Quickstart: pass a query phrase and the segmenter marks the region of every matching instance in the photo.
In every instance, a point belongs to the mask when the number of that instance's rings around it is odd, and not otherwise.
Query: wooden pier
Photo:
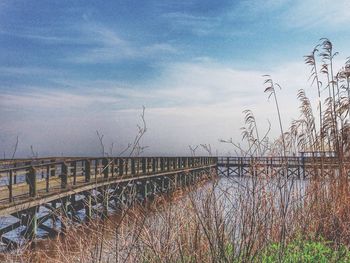
[[[39,228],[53,235],[64,230],[67,220],[82,221],[77,215],[78,210],[86,211],[84,220],[90,220],[95,215],[106,216],[110,208],[117,209],[136,200],[145,200],[157,194],[170,192],[176,189],[190,185],[209,176],[216,171],[217,158],[211,157],[161,157],[109,158],[105,157],[99,158],[65,158],[48,158],[29,160],[4,160],[0,162],[0,217],[10,216],[15,217],[16,221],[0,229],[0,241],[10,247],[17,247],[17,242],[5,236],[11,231],[21,227],[25,229],[21,232],[25,238],[31,240],[35,238]],[[61,228],[57,229],[46,223],[51,220],[60,222]]]
[[[290,156],[285,157],[218,157],[218,163],[217,163],[219,175],[228,176],[244,176],[248,175],[259,176],[274,176],[281,175],[294,176],[298,178],[306,178],[316,176],[322,172],[322,176],[329,176],[334,175],[335,171],[340,167],[340,162],[337,157],[315,156],[302,156],[298,157]],[[350,170],[350,158],[345,158],[341,163],[343,168]]]
[[[118,209],[131,204],[136,200],[144,201],[158,194],[169,193],[179,188],[188,186],[212,175],[231,176],[271,176],[282,175],[293,176],[301,179],[317,175],[321,170],[323,175],[334,175],[334,171],[339,168],[340,163],[336,157],[316,156],[303,156],[299,157],[139,157],[127,158],[119,157],[83,158],[67,157],[53,158],[5,160],[0,161],[0,219],[10,217],[15,220],[10,224],[0,227],[0,241],[8,247],[15,247],[19,245],[5,234],[23,227],[22,235],[30,241],[36,237],[39,228],[50,235],[54,235],[64,231],[66,223],[70,221],[78,222],[92,219],[98,216],[106,216],[109,209]],[[350,171],[350,159],[342,160],[342,166]],[[83,219],[76,214],[83,210]],[[53,227],[59,221],[60,228]]]

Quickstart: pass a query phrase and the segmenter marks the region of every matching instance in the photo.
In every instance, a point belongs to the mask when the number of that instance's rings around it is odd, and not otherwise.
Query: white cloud
[[[141,105],[146,105],[146,117],[149,130],[145,139],[145,144],[150,146],[148,154],[164,154],[170,152],[174,154],[187,154],[187,144],[209,143],[225,154],[229,146],[218,143],[218,139],[231,137],[238,141],[241,137],[239,128],[243,125],[242,111],[248,108],[253,110],[263,131],[267,128],[267,118],[275,125],[277,120],[273,102],[267,102],[267,96],[263,92],[263,79],[261,75],[267,72],[238,70],[229,66],[211,62],[198,62],[194,63],[176,63],[166,66],[164,73],[151,83],[132,87],[109,81],[98,81],[86,82],[65,80],[72,90],[61,90],[29,89],[24,93],[9,92],[0,96],[1,108],[8,114],[0,116],[3,128],[1,132],[3,135],[20,134],[22,144],[19,153],[26,154],[30,144],[35,145],[41,154],[57,154],[61,152],[68,154],[98,153],[98,143],[94,144],[96,128],[105,134],[106,144],[116,141],[120,148],[134,136]],[[283,90],[278,94],[285,128],[293,116],[297,117],[296,93],[298,88],[308,87],[305,69],[298,64],[291,63],[282,65],[271,72],[275,80],[283,85]],[[2,141],[0,144],[9,152],[11,141]],[[277,133],[278,127],[274,125],[272,135]],[[312,90],[308,88],[308,93],[312,95]]]
[[[305,30],[317,27],[320,27],[324,29],[337,29],[338,31],[347,30],[347,27],[350,22],[350,16],[349,12],[350,8],[350,2],[347,0],[335,0],[337,1],[329,0],[297,0],[291,2],[287,9],[285,9],[285,12],[282,12],[280,17],[285,21],[285,25],[289,27],[294,27]]]
[[[179,51],[173,46],[167,43],[155,43],[147,44],[139,43],[136,41],[128,41],[121,37],[111,28],[93,23],[87,23],[89,24],[77,26],[77,30],[88,40],[85,44],[89,44],[92,46],[84,51],[81,51],[65,60],[76,63],[99,63],[114,62],[125,59],[148,58],[154,57],[161,54],[175,53]]]
[[[62,58],[65,62],[82,63],[107,63],[114,62],[125,59],[150,58],[158,56],[161,54],[173,54],[178,52],[177,48],[168,43],[160,42],[145,44],[140,40],[136,40],[130,41],[122,37],[116,30],[98,23],[86,21],[83,23],[79,23],[69,26],[63,26],[54,30],[45,28],[23,28],[19,31],[7,31],[0,28],[0,33],[33,40],[50,45],[65,44],[74,44],[80,49]]]
[[[197,35],[207,35],[211,33],[219,26],[221,21],[220,17],[198,16],[185,13],[176,12],[172,13],[166,13],[161,16],[166,19],[172,25],[173,29],[178,30],[185,30],[193,33]]]

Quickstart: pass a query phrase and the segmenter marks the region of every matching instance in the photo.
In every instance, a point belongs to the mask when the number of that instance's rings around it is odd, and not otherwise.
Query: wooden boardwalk
[[[66,220],[83,221],[77,215],[78,211],[83,211],[84,220],[90,220],[97,216],[106,216],[110,208],[116,209],[129,205],[137,200],[143,201],[157,194],[172,192],[176,189],[193,184],[212,175],[237,176],[267,176],[284,175],[304,178],[317,175],[321,170],[323,175],[334,175],[334,171],[341,165],[350,171],[350,159],[344,159],[341,164],[335,157],[301,157],[146,157],[124,158],[120,157],[82,158],[67,157],[34,159],[0,160],[0,219],[10,216],[16,220],[0,228],[0,239],[7,247],[14,247],[18,245],[15,241],[8,237],[8,233],[21,227],[26,229],[22,233],[25,238],[30,239],[35,238],[38,228],[52,235],[64,230]],[[52,225],[46,224],[59,219],[61,228],[57,229]]]
[[[0,229],[0,237],[2,242],[10,247],[18,246],[16,242],[8,238],[5,234],[21,226],[25,226],[24,236],[29,239],[35,238],[38,227],[51,234],[57,234],[58,230],[44,224],[50,219],[56,218],[61,221],[62,229],[66,219],[79,220],[76,215],[77,211],[81,210],[85,211],[86,220],[93,218],[94,214],[107,215],[109,207],[115,208],[131,203],[136,200],[144,200],[159,193],[170,192],[178,188],[193,184],[216,171],[217,158],[211,157],[167,157],[109,158],[105,157],[99,158],[49,158],[30,160],[7,160],[0,162],[0,217],[12,215],[18,220]]]

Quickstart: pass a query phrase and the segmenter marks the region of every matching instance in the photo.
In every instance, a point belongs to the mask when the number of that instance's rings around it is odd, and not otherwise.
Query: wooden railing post
[[[31,197],[35,197],[37,194],[36,175],[36,171],[34,167],[32,165],[30,168],[29,166],[26,176],[26,180],[29,186],[29,196]]]
[[[160,159],[160,170],[163,171],[164,171],[165,167],[165,164],[164,159],[162,156]]]
[[[63,162],[61,166],[61,188],[64,189],[67,187],[68,177],[68,168],[67,164]]]
[[[107,158],[103,158],[102,163],[103,169],[102,167],[103,171],[103,176],[106,180],[108,178],[109,172],[109,159]]]
[[[90,182],[91,178],[91,164],[89,159],[87,159],[84,161],[85,165],[84,169],[85,177],[85,182]]]
[[[41,179],[44,179],[44,175],[43,166],[41,166],[40,165],[41,173]],[[44,163],[44,160],[42,160],[41,163],[41,165],[45,164]]]
[[[170,157],[168,157],[166,158],[167,162],[167,171],[170,171]]]
[[[125,163],[124,174],[127,175],[129,170],[129,164],[130,158],[126,158],[125,161]]]
[[[145,174],[147,173],[146,167],[147,165],[147,158],[143,157],[141,160],[142,166],[141,164],[142,168],[142,173]]]
[[[155,173],[157,171],[156,166],[156,162],[157,164],[156,159],[157,158],[152,158],[152,172]]]
[[[124,161],[121,157],[118,162],[119,162],[118,166],[119,164],[119,176],[123,176],[124,166]]]
[[[135,158],[132,158],[131,161],[131,174],[134,175],[136,174],[136,167]]]
[[[51,165],[50,176],[50,177],[54,177],[56,174],[56,166],[57,165],[53,164]],[[51,163],[55,163],[55,159],[53,159],[49,161],[51,162]]]
[[[146,158],[146,160],[147,166],[146,164],[147,168],[147,172],[148,174],[151,170],[151,165],[153,164],[151,160],[153,159],[151,158]]]

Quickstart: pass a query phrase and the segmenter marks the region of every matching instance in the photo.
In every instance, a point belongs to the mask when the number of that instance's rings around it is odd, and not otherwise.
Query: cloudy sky
[[[273,104],[264,93],[263,74],[270,74],[283,88],[278,94],[280,100],[284,125],[298,117],[296,95],[297,89],[304,88],[311,97],[315,94],[308,81],[309,69],[303,64],[303,56],[310,53],[321,37],[329,37],[340,54],[338,58],[339,67],[350,54],[349,14],[350,4],[349,0],[250,0],[233,1],[185,0],[124,0],[104,1],[0,0],[0,150],[9,156],[18,135],[19,141],[18,156],[30,156],[30,145],[41,155],[97,155],[100,151],[96,130],[103,134],[106,148],[114,141],[116,155],[135,135],[142,105],[146,105],[146,118],[148,129],[143,144],[149,146],[144,155],[189,155],[188,145],[209,144],[220,154],[234,153],[233,149],[218,142],[219,138],[232,138],[239,142],[241,137],[239,128],[243,125],[242,111],[249,108],[255,112],[262,133],[266,128],[268,119],[273,124],[271,136],[278,130]]]

